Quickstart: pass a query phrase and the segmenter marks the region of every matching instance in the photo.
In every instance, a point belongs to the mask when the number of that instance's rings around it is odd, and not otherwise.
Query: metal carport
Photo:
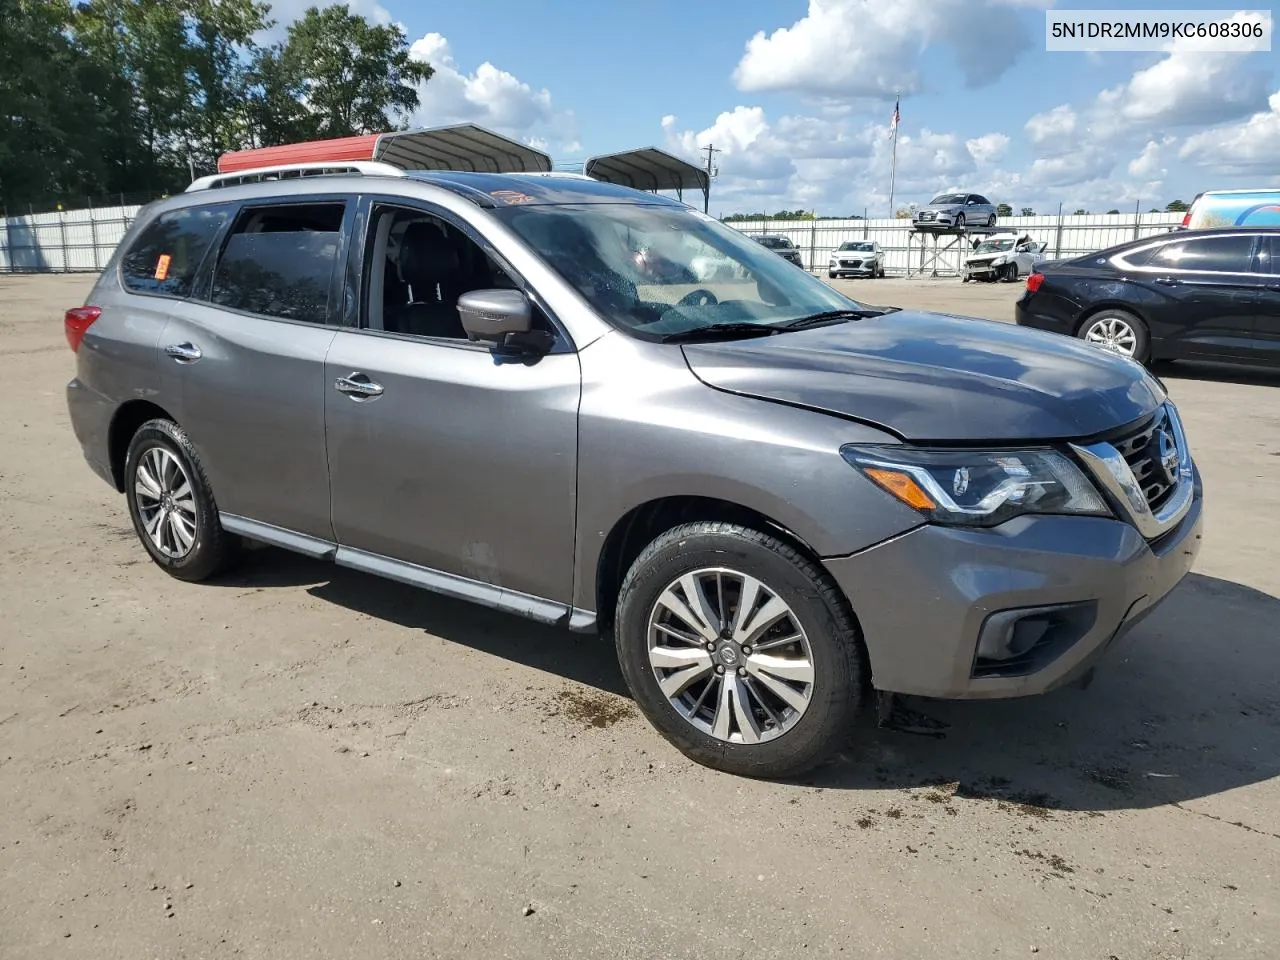
[[[704,198],[704,212],[709,206],[709,176],[706,170],[655,147],[645,147],[611,154],[596,156],[587,160],[583,168],[584,174],[594,179],[654,192],[674,190],[682,202],[684,189],[700,189]]]
[[[379,161],[402,169],[447,170],[503,173],[551,171],[551,157],[544,152],[477,125],[459,124],[411,131],[379,133],[267,147],[226,153],[218,159],[218,172],[226,174],[250,169],[316,162],[355,161]]]

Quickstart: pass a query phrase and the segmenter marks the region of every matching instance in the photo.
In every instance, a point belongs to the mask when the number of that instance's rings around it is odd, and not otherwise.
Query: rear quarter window
[[[230,209],[224,205],[216,207],[189,207],[163,213],[143,229],[122,257],[120,272],[124,287],[131,292],[184,298],[190,295],[196,273],[203,259],[230,215]]]

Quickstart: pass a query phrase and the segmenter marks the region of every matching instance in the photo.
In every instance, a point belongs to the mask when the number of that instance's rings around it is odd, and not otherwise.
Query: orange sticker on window
[[[154,276],[157,281],[163,281],[167,278],[171,261],[171,255],[167,254],[161,254],[158,258]]]

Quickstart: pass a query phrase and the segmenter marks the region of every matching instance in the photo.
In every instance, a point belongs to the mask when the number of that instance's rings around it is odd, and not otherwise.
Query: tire
[[[757,530],[722,522],[697,522],[665,532],[644,549],[630,569],[620,590],[615,629],[619,664],[639,708],[664,737],[691,760],[728,773],[763,778],[794,777],[829,760],[845,743],[864,700],[869,673],[859,632],[842,593],[826,573],[790,545]],[[788,611],[754,641],[751,621],[734,638],[732,628],[718,628],[721,596],[730,619],[735,619],[749,578],[761,586],[750,617],[779,600]],[[713,585],[721,571],[718,589],[703,586],[701,593],[708,598],[711,628],[680,617],[658,599],[665,595],[679,602],[693,576]],[[669,683],[678,668],[665,669],[650,658],[651,636],[656,648],[677,651],[677,663],[704,668],[680,690],[671,688],[679,707],[659,685],[658,670]],[[667,624],[696,642],[681,642],[653,627],[654,622]],[[766,666],[787,670],[788,684],[760,668]],[[771,644],[777,652],[762,655],[750,643]],[[714,652],[705,648],[709,637],[718,645]],[[776,686],[784,686],[785,700],[774,693]],[[720,699],[729,682],[730,699]]]
[[[967,275],[961,274],[961,283],[969,283],[971,278]]]
[[[1018,278],[1018,268],[1016,263],[1010,263],[1005,265],[1001,272],[1000,279],[1004,282],[1016,282]]]
[[[1129,357],[1143,364],[1150,363],[1150,337],[1146,326],[1142,320],[1127,310],[1108,307],[1097,311],[1081,322],[1076,333],[1078,338]],[[1131,350],[1119,349],[1131,343]],[[1107,340],[1111,341],[1115,346],[1108,346]]]
[[[831,279],[835,279],[837,275],[836,273],[832,271],[828,271],[828,278]]]
[[[954,227],[958,229],[963,229],[966,224],[965,214],[961,213],[956,216],[954,223]]]
[[[184,431],[171,421],[156,419],[140,425],[127,449],[124,471],[126,500],[135,531],[154,562],[176,579],[195,582],[205,580],[226,570],[238,554],[239,539],[222,530],[214,497],[198,455]]]
[[[995,228],[997,221],[997,214],[991,214],[988,219],[987,224],[987,228]]]

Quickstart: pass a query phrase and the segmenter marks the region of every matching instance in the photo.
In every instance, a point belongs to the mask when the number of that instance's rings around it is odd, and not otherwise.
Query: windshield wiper
[[[792,330],[843,322],[853,319],[860,319],[881,315],[897,308],[880,309],[872,309],[856,310],[835,310],[822,312],[797,318],[781,325],[778,329],[785,329]]]
[[[679,342],[687,342],[705,337],[711,339],[719,337],[746,336],[765,336],[775,334],[782,328],[773,325],[747,322],[721,322],[665,335],[660,339],[662,343]]]

